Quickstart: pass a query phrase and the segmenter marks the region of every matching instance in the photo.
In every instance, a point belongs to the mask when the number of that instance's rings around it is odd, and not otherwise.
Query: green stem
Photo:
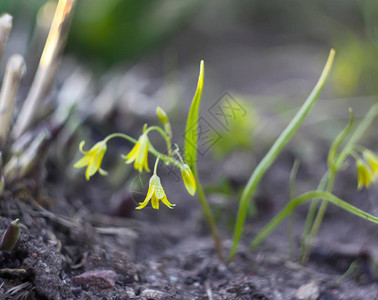
[[[234,230],[233,241],[229,256],[229,262],[233,259],[236,253],[239,242],[242,234],[247,212],[249,202],[254,194],[258,184],[264,174],[275,160],[281,151],[302,123],[305,118],[318,98],[324,86],[327,77],[329,73],[334,59],[335,51],[331,49],[328,59],[321,75],[316,85],[307,99],[300,109],[285,129],[277,139],[268,152],[258,165],[252,174],[242,194],[240,201],[238,213]]]
[[[313,244],[313,241],[318,232],[325,213],[328,205],[328,201],[326,199],[322,199],[322,202],[316,217],[312,228],[309,237],[305,237],[305,250],[302,257],[301,261],[302,263],[306,263],[309,257],[310,252]],[[333,189],[335,176],[336,174],[335,170],[330,170],[330,174],[329,176],[327,188],[327,192],[331,193]]]
[[[206,199],[206,197],[202,186],[199,179],[197,169],[195,169],[194,172],[194,176],[196,181],[197,187],[198,198],[199,198],[205,217],[210,227],[211,233],[214,241],[215,249],[218,257],[221,261],[225,261],[222,253],[222,247],[220,238],[213,215]]]
[[[166,163],[168,163],[178,168],[179,169],[181,169],[181,165],[182,166],[180,162],[174,158],[163,154],[158,151],[150,144],[149,145],[148,149],[150,153],[157,157],[159,157]]]
[[[159,157],[166,163],[167,163],[171,164],[180,169],[181,169],[181,163],[177,160],[172,157],[163,154],[158,151],[149,143],[149,145],[148,149],[150,153],[157,157]],[[122,138],[127,140],[135,144],[138,142],[138,141],[131,137],[125,134],[121,133],[113,133],[108,136],[103,140],[107,143],[110,139],[117,138]],[[148,131],[149,130],[145,131],[148,132]]]
[[[143,133],[147,134],[153,130],[158,131],[164,139],[167,145],[168,154],[170,157],[172,152],[171,147],[171,136],[167,135],[167,134],[163,129],[158,126],[152,126],[150,127]]]
[[[114,133],[109,135],[103,140],[106,144],[110,139],[117,138],[117,137],[125,139],[135,144],[138,143],[136,142],[138,141],[133,138],[125,134],[121,133]]]
[[[341,145],[349,135],[353,127],[354,121],[353,111],[349,109],[350,116],[348,125],[340,132],[332,144],[329,153],[327,161],[328,167],[327,175],[328,181],[326,191],[331,193],[332,192],[336,175],[339,170],[338,166],[336,162],[337,158],[337,153]],[[300,259],[302,263],[306,263],[308,259],[312,247],[313,241],[318,232],[328,205],[327,201],[323,199],[323,200],[319,209],[311,230],[310,235],[308,235],[308,230],[304,236],[302,244],[303,246]],[[313,211],[311,217],[311,223],[313,219],[313,215],[315,211]],[[306,225],[310,225],[307,222],[306,220]]]
[[[298,197],[294,199],[289,203],[266,225],[254,239],[250,245],[251,247],[255,247],[261,243],[287,216],[298,206],[313,198],[320,198],[325,199],[335,205],[357,216],[367,220],[373,223],[378,224],[378,218],[349,204],[346,202],[330,193],[321,191],[312,191],[303,194]]]
[[[312,199],[311,204],[306,218],[305,227],[303,235],[301,244],[301,248],[299,257],[299,261],[302,261],[306,248],[307,243],[307,239],[311,229],[311,226],[315,217],[316,209],[320,200],[321,199]],[[318,190],[324,191],[325,189],[329,174],[328,170],[323,176],[321,179],[317,189]]]
[[[155,162],[153,174],[156,175],[157,173],[157,167],[159,162],[160,156],[158,156]]]
[[[346,158],[349,154],[350,147],[353,147],[363,135],[364,133],[371,124],[378,113],[378,102],[371,107],[369,111],[364,118],[357,127],[346,144],[343,151],[340,153],[338,157],[336,162],[336,166],[339,168],[341,167]]]
[[[347,270],[341,277],[336,280],[335,285],[338,286],[351,274],[355,271],[358,264],[357,260],[356,260],[352,262]]]
[[[288,237],[289,257],[292,258],[294,257],[294,241],[293,230],[295,218],[294,217],[294,211],[290,214],[289,219],[288,228],[287,233]],[[296,186],[296,178],[300,163],[299,160],[295,159],[290,175],[290,184],[289,199],[293,199],[295,194]]]

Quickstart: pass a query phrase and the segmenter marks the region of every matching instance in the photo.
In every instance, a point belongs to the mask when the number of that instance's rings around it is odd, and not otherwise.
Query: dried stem
[[[11,57],[8,62],[0,95],[0,147],[3,146],[6,141],[9,130],[10,125],[15,103],[16,97],[18,90],[21,78],[22,78],[26,70],[25,62],[22,56],[16,54]]]
[[[1,61],[4,51],[10,32],[12,28],[12,16],[11,16],[8,14],[4,14],[0,16],[0,61]]]
[[[45,97],[49,90],[55,74],[59,57],[65,44],[70,22],[72,16],[75,0],[59,0],[52,23],[48,37],[40,60],[39,66],[29,93],[13,129],[12,134],[13,138],[17,138],[28,129],[35,119],[35,115],[39,107],[41,102]]]
[[[14,180],[18,178],[22,178],[28,174],[35,166],[38,161],[43,157],[43,153],[46,149],[46,144],[50,138],[50,134],[46,131],[42,131],[34,138],[32,143],[19,155],[13,155],[4,167],[4,175],[6,182]]]

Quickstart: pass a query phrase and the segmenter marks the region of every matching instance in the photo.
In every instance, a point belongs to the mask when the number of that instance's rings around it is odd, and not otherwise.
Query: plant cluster
[[[124,133],[115,133],[111,134],[96,144],[88,151],[83,150],[84,140],[80,144],[80,150],[84,156],[74,166],[78,168],[87,167],[86,176],[87,180],[98,171],[102,176],[108,173],[101,169],[101,163],[107,148],[107,142],[114,137],[123,138],[135,144],[131,151],[127,155],[122,156],[126,164],[134,163],[134,168],[140,172],[145,171],[150,172],[147,159],[149,152],[157,158],[145,200],[138,205],[137,209],[143,208],[151,201],[152,208],[159,209],[159,200],[171,209],[175,205],[168,201],[160,180],[157,174],[157,168],[160,160],[181,170],[182,178],[188,192],[193,196],[196,191],[212,233],[217,253],[220,259],[223,259],[220,239],[213,215],[199,179],[196,163],[198,131],[198,116],[202,93],[204,76],[204,64],[202,60],[197,88],[188,114],[185,138],[185,160],[181,157],[179,147],[175,144],[175,151],[171,148],[172,130],[167,116],[163,110],[158,107],[156,113],[163,127],[144,125],[142,135],[136,140]],[[328,157],[328,168],[317,189],[293,198],[283,209],[255,238],[251,243],[252,247],[256,246],[282,221],[293,212],[297,206],[312,199],[304,231],[300,260],[304,263],[308,258],[313,239],[318,231],[326,209],[329,202],[362,218],[378,224],[378,218],[358,209],[332,194],[336,175],[342,170],[346,160],[350,157],[355,158],[358,183],[357,188],[368,187],[378,176],[378,157],[370,150],[358,144],[357,142],[378,112],[378,105],[371,109],[369,113],[357,128],[353,132],[353,114],[350,109],[350,122],[342,132],[335,139],[330,149]],[[229,262],[234,258],[242,234],[248,208],[260,181],[264,174],[272,164],[306,117],[317,100],[329,74],[334,59],[335,51],[332,49],[318,83],[302,106],[254,170],[242,193],[235,225],[233,241],[229,256]],[[147,136],[152,131],[157,131],[166,142],[167,154],[163,154],[155,149]]]
[[[149,188],[145,200],[135,209],[142,209],[151,201],[152,207],[159,210],[159,200],[168,207],[172,209],[175,205],[168,201],[157,172],[160,159],[167,165],[171,165],[178,168],[181,172],[183,182],[189,194],[193,196],[196,191],[196,182],[190,167],[184,161],[180,154],[180,150],[177,144],[175,144],[175,150],[172,150],[172,134],[170,122],[166,114],[162,108],[158,107],[155,111],[164,128],[157,126],[148,126],[146,123],[143,128],[143,132],[137,140],[126,134],[120,133],[113,133],[97,143],[88,151],[83,151],[84,141],[80,142],[80,151],[84,156],[73,167],[80,168],[86,167],[85,175],[87,180],[98,171],[101,175],[105,176],[109,173],[101,168],[101,164],[107,148],[107,143],[114,138],[122,138],[135,144],[131,151],[126,155],[121,155],[127,165],[134,163],[134,168],[141,173],[144,170],[150,172],[148,164],[148,153],[153,154],[156,158],[152,176],[149,181]],[[167,155],[157,151],[150,141],[148,135],[151,131],[157,131],[166,142],[167,150]]]

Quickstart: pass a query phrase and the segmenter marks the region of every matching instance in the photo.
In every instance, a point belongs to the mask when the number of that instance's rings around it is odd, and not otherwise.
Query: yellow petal
[[[167,200],[167,197],[163,197],[161,200],[165,205],[171,209],[174,209],[172,208],[176,205],[171,203]]]
[[[88,165],[90,161],[90,157],[88,156],[84,156],[84,157],[79,160],[79,161],[74,164],[74,168],[80,168],[84,167]]]
[[[152,207],[155,209],[159,209],[159,199],[155,197],[157,196],[153,195],[151,201]]]
[[[358,184],[357,188],[360,190],[363,186],[366,186],[368,188],[372,180],[372,175],[371,170],[367,164],[363,161],[362,160],[358,160],[356,163],[357,174],[358,180]]]
[[[140,172],[141,173],[143,169],[143,164],[137,162],[139,161],[135,160],[134,167],[134,168]]]
[[[151,172],[150,171],[148,164],[148,150],[146,150],[144,156],[143,163],[144,161],[144,167],[147,172]]]
[[[145,200],[149,200],[151,199],[153,194],[154,194],[154,186],[150,185],[149,186],[149,187]]]
[[[149,203],[149,199],[146,199],[146,200],[138,204],[140,205],[139,206],[135,208],[137,209],[138,209],[138,210],[143,208]]]
[[[368,163],[374,175],[376,175],[378,172],[378,159],[376,155],[371,151],[369,150],[367,150],[363,152],[363,156],[364,158]]]
[[[139,164],[143,165],[144,160],[146,155],[145,155],[147,148],[147,137],[143,134],[139,139],[139,141],[138,141],[140,144],[136,158],[136,162]]]
[[[101,168],[98,169],[100,170],[98,170],[100,174],[100,175],[105,176],[109,175],[107,174],[109,173]]]
[[[91,176],[95,173],[92,173],[91,175],[90,165],[89,165],[86,170],[85,175],[87,181],[89,181]]]
[[[86,155],[87,153],[87,151],[85,151],[84,152],[83,147],[85,143],[85,141],[81,141],[79,145],[79,149],[82,154]]]
[[[139,148],[139,142],[137,142],[137,143],[130,152],[125,158],[126,160],[126,164],[129,164],[133,162],[134,161]]]

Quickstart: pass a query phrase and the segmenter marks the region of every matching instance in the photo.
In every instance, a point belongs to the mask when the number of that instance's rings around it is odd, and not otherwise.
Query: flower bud
[[[190,195],[194,196],[194,195],[196,191],[196,182],[193,174],[190,168],[187,164],[184,164],[181,170],[182,178],[184,183],[187,190]]]
[[[160,121],[164,126],[164,129],[166,133],[168,136],[172,136],[172,131],[170,123],[167,115],[164,110],[160,107],[157,107],[156,112],[157,116]]]
[[[156,110],[156,114],[158,118],[163,125],[167,125],[165,124],[169,123],[169,120],[166,113],[165,112],[161,107],[157,107]]]
[[[19,219],[15,219],[17,220],[12,221],[4,233],[1,239],[0,244],[0,250],[10,251],[14,249],[17,244],[18,241],[20,236],[20,228]]]

